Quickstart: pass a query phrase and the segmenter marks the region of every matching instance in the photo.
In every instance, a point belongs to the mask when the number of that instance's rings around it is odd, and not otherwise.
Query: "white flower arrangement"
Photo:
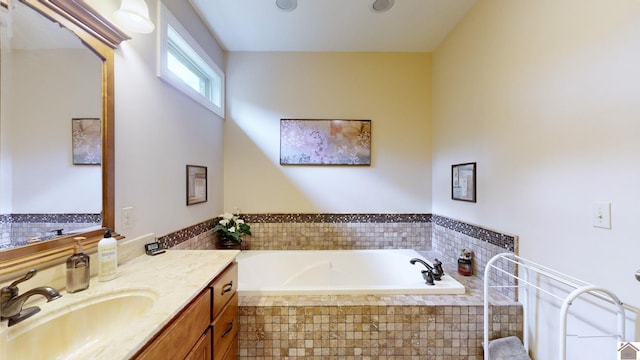
[[[234,213],[225,213],[218,216],[221,218],[218,223],[213,229],[214,232],[218,232],[222,238],[228,240],[233,240],[241,244],[243,235],[251,235],[250,226],[242,219],[237,215],[232,214]]]

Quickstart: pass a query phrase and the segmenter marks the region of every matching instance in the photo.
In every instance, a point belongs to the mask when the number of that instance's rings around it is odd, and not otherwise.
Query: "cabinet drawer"
[[[153,360],[158,359],[184,359],[185,357],[207,329],[209,322],[211,298],[211,293],[207,290],[202,293],[180,314],[150,343],[148,347],[141,352],[136,358]]]
[[[222,309],[228,302],[236,292],[238,280],[238,266],[237,262],[232,262],[227,268],[214,282],[212,285],[213,293],[213,298],[212,319],[216,318]]]
[[[223,310],[223,312],[213,321],[213,347],[214,359],[222,359],[227,350],[232,343],[238,332],[238,299],[237,294],[234,294],[228,304]]]

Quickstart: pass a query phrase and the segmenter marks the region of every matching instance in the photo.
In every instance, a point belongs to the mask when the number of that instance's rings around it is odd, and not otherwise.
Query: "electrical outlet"
[[[592,223],[594,227],[598,227],[602,228],[611,229],[611,203],[605,202],[597,202],[593,204],[592,217]]]
[[[130,229],[133,225],[133,207],[125,207],[121,209],[121,224],[123,229]]]

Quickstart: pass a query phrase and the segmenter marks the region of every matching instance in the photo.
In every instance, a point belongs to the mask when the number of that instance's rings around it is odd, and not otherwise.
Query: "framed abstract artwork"
[[[72,157],[74,165],[100,165],[102,157],[102,127],[101,120],[97,118],[72,118]]]
[[[476,203],[476,163],[469,163],[455,164],[451,166],[451,196],[453,200],[456,200],[472,202]]]
[[[371,120],[350,120],[328,119],[324,120],[308,119],[280,119],[280,165],[346,165],[367,166],[371,165]]]

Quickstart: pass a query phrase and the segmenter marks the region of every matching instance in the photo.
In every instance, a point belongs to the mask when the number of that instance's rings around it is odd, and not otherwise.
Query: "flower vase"
[[[241,243],[233,239],[229,239],[222,237],[218,240],[217,248],[219,249],[232,250],[240,250],[241,248]]]

